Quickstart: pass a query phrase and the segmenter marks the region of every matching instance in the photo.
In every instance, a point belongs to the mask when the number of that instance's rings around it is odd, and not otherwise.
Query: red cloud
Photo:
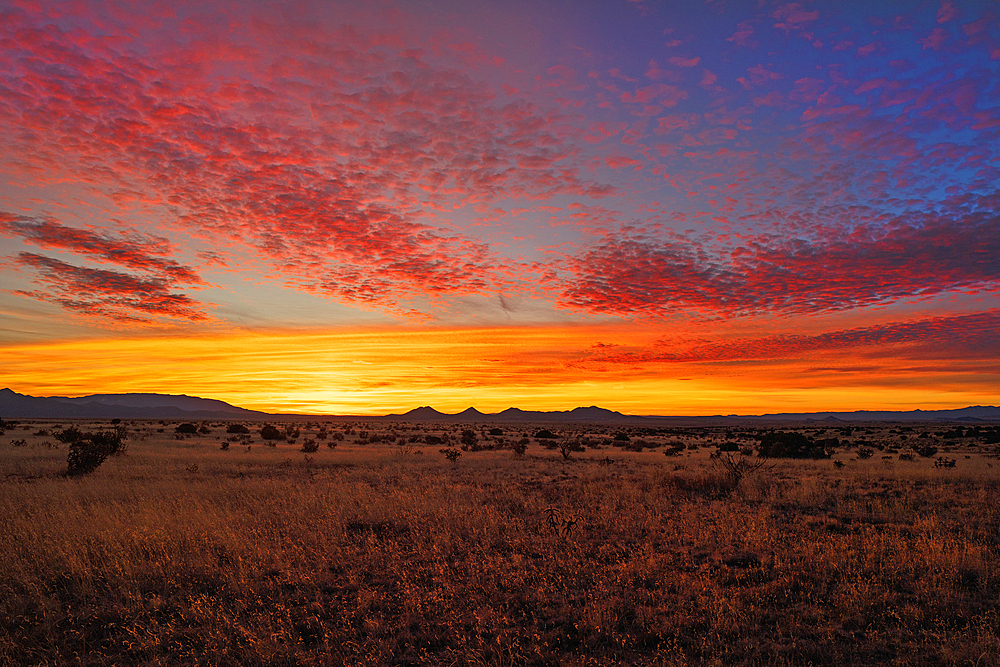
[[[984,212],[964,214],[952,219],[928,215],[914,215],[869,227],[859,226],[850,236],[812,241],[800,238],[759,237],[745,240],[743,247],[726,255],[693,240],[659,242],[640,237],[607,237],[602,243],[568,260],[561,303],[568,308],[625,316],[637,314],[658,316],[681,310],[743,314],[770,312],[804,314],[831,312],[959,290],[986,290],[1000,288],[1000,219]],[[984,199],[978,209],[987,212],[993,204]]]
[[[129,268],[160,274],[174,282],[191,285],[204,285],[203,281],[191,268],[157,256],[166,254],[171,251],[166,239],[137,235],[127,238],[116,238],[109,234],[102,234],[64,226],[52,218],[34,219],[0,211],[0,233],[20,236],[39,247],[57,250],[65,250],[106,261]]]
[[[907,346],[916,348],[913,352],[924,358],[938,354],[945,348],[954,356],[970,355],[974,358],[996,354],[995,337],[1000,325],[1000,311],[992,310],[977,313],[929,318],[903,322],[892,322],[865,327],[833,331],[814,335],[775,335],[681,345],[664,340],[652,347],[637,351],[615,350],[589,354],[589,362],[628,364],[657,362],[678,363],[793,359],[839,350],[856,350],[873,347],[883,350],[892,346]]]
[[[33,253],[21,252],[15,260],[19,265],[35,269],[39,274],[39,283],[48,289],[44,292],[21,292],[23,295],[57,304],[75,312],[122,322],[143,323],[153,321],[151,317],[164,317],[197,321],[208,319],[200,305],[188,296],[171,292],[172,286],[170,282],[161,278],[141,278],[116,271],[75,266],[58,260]]]

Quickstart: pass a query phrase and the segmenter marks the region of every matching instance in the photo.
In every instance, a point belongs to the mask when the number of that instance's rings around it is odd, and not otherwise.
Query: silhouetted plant
[[[713,467],[721,471],[727,483],[722,490],[726,492],[734,490],[746,478],[763,471],[770,471],[774,469],[774,464],[762,459],[753,459],[742,456],[737,457],[728,452],[711,459]]]
[[[833,453],[821,444],[815,442],[801,433],[795,432],[777,432],[771,431],[761,434],[758,452],[760,457],[785,458],[808,458],[812,459],[829,458]]]
[[[91,473],[101,465],[109,455],[124,452],[126,448],[127,429],[123,426],[119,426],[109,432],[87,433],[70,444],[69,452],[67,458],[67,476],[78,476]]]
[[[454,464],[457,464],[457,460],[461,455],[461,451],[457,449],[453,448],[444,448],[439,451],[450,461]]]
[[[198,428],[195,424],[191,423],[182,423],[175,428],[175,432],[179,434],[195,434],[198,432]]]
[[[303,443],[301,449],[302,452],[311,453],[318,451],[319,445],[315,439],[306,439]]]
[[[537,439],[555,439],[557,436],[547,429],[543,429],[538,431],[533,435]]]
[[[863,460],[868,459],[872,457],[874,453],[872,449],[864,447],[860,447],[857,451],[857,457]]]
[[[59,441],[67,444],[71,444],[83,439],[86,434],[81,431],[74,425],[64,430],[56,432],[53,436]]]
[[[938,448],[933,446],[922,446],[915,449],[916,452],[922,457],[927,458],[931,458],[935,456],[938,452]]]
[[[585,447],[577,441],[567,439],[560,442],[558,447],[565,461],[569,459],[572,452],[580,452],[585,451]]]
[[[514,453],[515,458],[521,458],[525,456],[526,451],[529,441],[527,438],[523,438],[512,445],[512,449]]]
[[[234,423],[227,426],[227,433],[232,434],[249,434],[250,432],[249,428],[242,424]]]
[[[266,441],[282,441],[286,439],[285,433],[278,429],[272,425],[266,425],[260,429],[260,436]]]

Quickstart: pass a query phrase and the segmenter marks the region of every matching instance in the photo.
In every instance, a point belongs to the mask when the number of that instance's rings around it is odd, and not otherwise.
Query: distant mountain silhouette
[[[806,423],[827,423],[879,421],[1000,421],[1000,406],[976,406],[947,410],[878,411],[791,413],[691,417],[647,416],[628,415],[596,406],[579,407],[566,411],[528,411],[512,407],[495,414],[484,414],[472,406],[456,414],[443,413],[429,406],[422,406],[401,414],[392,414],[381,417],[357,417],[328,415],[329,418],[423,422],[508,423],[606,423],[638,425],[669,424],[681,425],[722,424],[744,421],[802,421]],[[277,415],[240,408],[219,400],[188,396],[147,393],[99,394],[74,398],[62,397],[36,397],[20,394],[7,388],[0,390],[0,418],[14,419],[23,418],[59,419],[76,418],[168,419],[179,420],[210,419],[263,419],[271,417],[308,417],[304,415]]]
[[[0,418],[50,418],[54,419],[75,418],[168,419],[251,419],[267,417],[266,413],[239,408],[219,400],[176,395],[137,393],[123,394],[99,394],[74,398],[62,397],[34,397],[20,394],[7,388],[0,390]]]

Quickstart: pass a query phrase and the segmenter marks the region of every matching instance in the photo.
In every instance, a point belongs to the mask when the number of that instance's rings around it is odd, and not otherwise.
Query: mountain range
[[[1000,406],[973,406],[959,409],[939,410],[827,412],[685,417],[628,415],[596,406],[580,407],[565,411],[527,411],[512,407],[498,413],[483,413],[472,407],[455,414],[443,413],[427,405],[400,414],[391,414],[380,417],[339,417],[353,419],[422,422],[442,421],[455,422],[523,423],[534,422],[575,423],[608,423],[642,425],[666,422],[724,423],[749,420],[760,421],[794,421],[832,423],[841,422],[893,421],[1000,421]],[[99,394],[80,397],[36,397],[20,394],[7,388],[0,390],[0,417],[10,419],[120,418],[125,419],[263,419],[275,417],[305,417],[301,415],[280,415],[240,408],[219,400],[188,396],[149,393]]]

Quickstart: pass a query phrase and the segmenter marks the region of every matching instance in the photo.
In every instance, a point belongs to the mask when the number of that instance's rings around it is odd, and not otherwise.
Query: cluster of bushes
[[[830,458],[834,452],[831,443],[838,442],[834,439],[816,441],[798,432],[767,431],[759,435],[758,455],[762,457],[775,458],[819,459]]]

